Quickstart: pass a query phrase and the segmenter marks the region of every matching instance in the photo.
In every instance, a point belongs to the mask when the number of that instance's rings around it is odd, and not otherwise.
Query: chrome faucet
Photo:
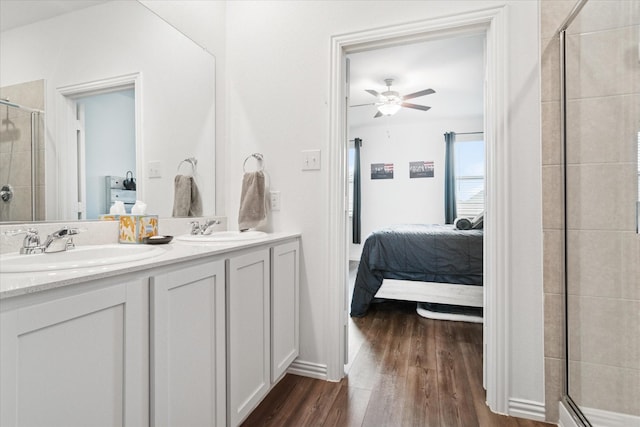
[[[23,245],[19,252],[22,254],[32,254],[41,253],[44,251],[40,245],[40,237],[36,228],[30,228],[25,231],[25,236],[23,240]]]
[[[206,220],[204,224],[201,225],[198,221],[190,221],[191,228],[191,232],[190,230],[191,235],[208,235],[213,231],[212,227],[221,223],[221,221],[212,219],[210,220]]]
[[[76,228],[71,228],[66,226],[49,235],[42,247],[43,253],[51,253],[69,250],[75,248],[72,236],[80,233],[80,231]]]
[[[25,234],[22,245],[20,249],[20,254],[32,254],[51,253],[69,250],[75,248],[75,245],[72,238],[73,235],[79,234],[80,230],[76,228],[71,228],[66,226],[47,236],[44,244],[41,244],[40,236],[37,229],[31,228],[24,230],[19,229],[6,231],[2,234],[6,236],[14,236],[20,234]]]

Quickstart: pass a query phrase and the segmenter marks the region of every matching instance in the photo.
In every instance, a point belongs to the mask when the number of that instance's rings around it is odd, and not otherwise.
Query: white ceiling
[[[372,119],[377,110],[374,105],[349,108],[349,125],[354,127],[376,123],[383,120],[392,120],[396,123],[413,122],[440,118],[473,117],[482,116],[484,104],[483,89],[485,64],[484,36],[478,35],[437,40],[361,52],[348,55],[350,62],[350,105],[362,104],[375,102],[376,98],[364,90],[371,89],[381,92],[386,90],[384,78],[394,78],[392,89],[404,95],[430,88],[434,89],[436,93],[412,99],[406,102],[433,107],[427,111],[403,108],[392,117]]]
[[[109,0],[0,0],[0,31],[4,31],[33,23],[77,10],[103,3]]]

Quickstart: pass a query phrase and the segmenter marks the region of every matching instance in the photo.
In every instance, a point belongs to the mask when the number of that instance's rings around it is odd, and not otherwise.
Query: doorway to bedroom
[[[389,234],[397,241],[397,233],[431,232],[434,224],[449,231],[457,219],[463,229],[484,211],[485,193],[484,98],[485,76],[485,33],[479,32],[347,54],[348,91],[347,128],[348,142],[348,168],[347,181],[349,208],[346,237],[348,246],[349,284],[345,297],[349,312],[357,316],[366,314],[373,294],[388,301],[374,305],[384,308],[386,316],[413,310],[416,316],[477,322],[482,320],[483,293],[482,288],[482,230],[459,231],[475,237],[462,236],[460,244],[473,247],[475,252],[462,254],[465,260],[436,268],[437,256],[425,265],[419,251],[421,243],[395,248],[382,246],[378,237]],[[349,371],[358,356],[365,357],[370,331],[368,323],[349,317],[346,338],[345,371]],[[387,262],[391,271],[378,289],[374,271]],[[362,270],[358,285],[370,286],[365,292],[355,292],[357,303],[351,306],[358,269]],[[363,253],[370,260],[379,264],[360,263]],[[460,251],[454,244],[450,251]],[[367,243],[369,235],[376,241]],[[378,252],[372,254],[374,243]]]

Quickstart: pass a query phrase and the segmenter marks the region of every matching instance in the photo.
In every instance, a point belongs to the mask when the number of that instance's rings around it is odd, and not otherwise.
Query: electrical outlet
[[[161,178],[162,176],[162,165],[160,161],[149,161],[148,164],[148,178]]]
[[[270,194],[270,200],[271,210],[274,211],[279,211],[280,209],[280,191],[271,191]]]
[[[302,170],[320,170],[321,161],[321,152],[318,148],[314,150],[302,150],[302,164],[301,166]]]

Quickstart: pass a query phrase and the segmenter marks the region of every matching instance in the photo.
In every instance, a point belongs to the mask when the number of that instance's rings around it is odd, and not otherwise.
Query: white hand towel
[[[238,221],[240,230],[243,231],[256,226],[266,218],[265,177],[262,171],[245,173],[243,177],[241,197]]]

